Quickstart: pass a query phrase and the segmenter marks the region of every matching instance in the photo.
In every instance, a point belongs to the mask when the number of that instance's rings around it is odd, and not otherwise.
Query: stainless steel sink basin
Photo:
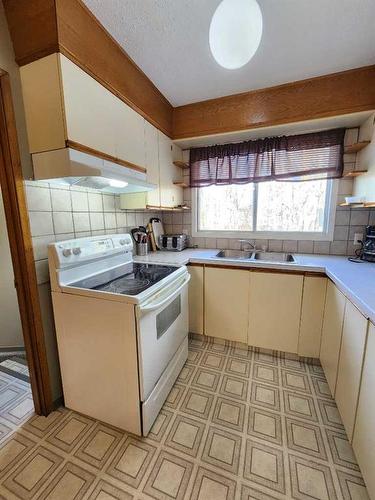
[[[252,251],[231,250],[220,250],[217,254],[216,256],[220,258],[237,259],[250,259],[252,255]]]
[[[255,252],[253,255],[252,259],[257,260],[259,260],[267,262],[295,262],[293,255],[288,253],[276,252]]]

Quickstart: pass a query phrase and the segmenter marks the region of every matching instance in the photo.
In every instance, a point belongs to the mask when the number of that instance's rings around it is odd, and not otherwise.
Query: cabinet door
[[[77,66],[64,56],[60,54],[60,61],[62,85],[62,89],[64,98],[65,116],[67,131],[67,138],[70,140],[108,154],[112,156],[116,156],[115,120],[118,99],[110,92]]]
[[[247,342],[248,317],[249,281],[250,272],[246,270],[211,268],[205,267],[205,285],[204,289],[205,305],[205,331],[206,335],[234,341]]]
[[[345,297],[330,280],[327,286],[327,290],[324,317],[323,321],[322,338],[320,352],[320,360],[332,395],[335,395],[336,382],[343,323],[345,307]]]
[[[160,187],[159,158],[159,151],[158,130],[153,125],[146,121],[145,122],[145,151],[147,175],[148,182],[157,185],[156,189],[147,193],[147,204],[153,206],[160,206]]]
[[[191,277],[189,285],[189,331],[198,334],[203,334],[204,315],[203,306],[204,296],[203,298],[204,282],[204,270],[203,266],[190,265],[188,268],[189,273]]]
[[[145,153],[145,122],[144,118],[118,98],[116,98],[115,107],[113,116],[115,144],[115,156],[130,163],[138,166],[145,167],[146,162]]]
[[[298,348],[298,354],[301,356],[319,358],[323,317],[327,283],[327,279],[323,277],[306,276],[304,279],[303,294],[301,314],[300,330]]]
[[[249,334],[248,339],[249,345],[292,353],[297,353],[303,282],[303,275],[262,272],[252,272],[250,280],[249,325]]]
[[[174,181],[179,179],[181,174],[180,169],[173,164],[173,146],[172,142],[169,138],[159,131],[159,158],[160,180],[160,189],[161,207],[174,207],[182,202],[182,188],[174,185]]]
[[[368,491],[370,498],[375,498],[375,435],[374,431],[375,419],[375,399],[374,395],[375,381],[375,326],[371,322],[369,326],[368,339],[366,349],[359,397],[357,414],[354,429],[353,448],[367,486]]]
[[[349,441],[352,441],[355,416],[356,412],[364,353],[367,333],[368,321],[358,310],[353,304],[347,300],[345,310],[339,362],[335,398]]]
[[[20,75],[21,79],[29,148],[30,153],[34,153],[44,151],[65,148],[66,135],[62,95],[61,90],[59,66],[59,56],[55,53],[21,67],[20,68]]]

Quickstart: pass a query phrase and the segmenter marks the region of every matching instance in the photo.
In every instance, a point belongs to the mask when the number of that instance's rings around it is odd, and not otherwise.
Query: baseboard
[[[199,340],[204,343],[218,344],[225,345],[229,347],[243,350],[247,350],[256,353],[264,354],[275,357],[281,359],[288,359],[302,362],[307,364],[316,365],[320,366],[320,360],[317,358],[303,356],[293,353],[275,350],[267,349],[251,346],[241,342],[226,340],[210,336],[198,334],[190,332],[189,337],[190,339]]]
[[[18,352],[22,352],[25,351],[25,347],[23,346],[19,346],[15,347],[0,347],[0,353]]]

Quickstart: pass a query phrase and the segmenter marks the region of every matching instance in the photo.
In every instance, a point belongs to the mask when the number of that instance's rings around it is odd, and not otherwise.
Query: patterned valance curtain
[[[283,181],[288,180],[298,181],[312,179],[329,179],[342,177],[343,171],[343,164],[344,140],[345,128],[337,129],[291,136],[273,137],[234,144],[229,144],[190,149],[190,187],[202,187],[212,185],[242,184],[256,182],[275,180]]]

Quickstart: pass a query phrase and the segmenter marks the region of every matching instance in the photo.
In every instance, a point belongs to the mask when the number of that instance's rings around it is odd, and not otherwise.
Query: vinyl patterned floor
[[[148,437],[141,439],[71,411],[62,408],[46,418],[34,416],[28,384],[0,372],[0,447],[0,497],[7,499],[25,499],[73,500],[85,499],[108,500],[119,499],[270,500],[291,498],[300,500],[323,499],[363,500],[368,498],[362,478],[346,436],[335,404],[331,397],[321,368],[224,345],[220,343],[203,343],[199,340],[190,340],[189,359]]]

